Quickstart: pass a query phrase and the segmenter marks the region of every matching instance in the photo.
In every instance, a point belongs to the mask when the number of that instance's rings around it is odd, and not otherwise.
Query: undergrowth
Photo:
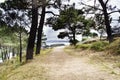
[[[78,49],[78,48],[83,50],[88,49],[89,49],[91,45],[89,44],[80,44],[79,46],[79,44],[74,47],[77,49]]]
[[[92,42],[90,49],[96,51],[104,51],[109,44],[107,41],[98,41],[93,43]]]
[[[88,49],[96,51],[103,51],[107,48],[105,47],[109,45],[110,44],[106,41],[96,41],[98,42],[94,42],[86,44],[79,44],[75,46],[76,49],[80,49],[84,50]]]
[[[87,49],[95,51],[106,51],[104,52],[112,55],[120,55],[120,40],[118,37],[116,40],[111,43],[110,43],[107,41],[98,41],[90,43],[84,44],[78,44],[74,47],[77,49],[86,50]]]

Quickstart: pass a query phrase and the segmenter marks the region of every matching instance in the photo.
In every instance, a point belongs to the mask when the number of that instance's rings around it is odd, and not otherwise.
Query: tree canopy
[[[75,9],[74,5],[70,6],[69,6],[64,9],[60,11],[60,15],[57,17],[52,17],[47,19],[47,24],[55,30],[64,29],[64,32],[60,32],[60,35],[59,33],[58,38],[62,38],[62,39],[66,37],[68,37],[70,39],[70,43],[76,45],[76,44],[78,41],[76,38],[77,33],[78,34],[82,34],[87,36],[88,34],[89,36],[90,31],[90,27],[94,27],[95,25],[94,26],[94,21],[90,19],[86,19],[84,15],[83,16],[84,12],[82,10],[76,9]]]

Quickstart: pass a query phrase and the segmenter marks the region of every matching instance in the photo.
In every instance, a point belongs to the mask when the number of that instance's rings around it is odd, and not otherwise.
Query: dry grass
[[[89,50],[85,50],[77,49],[69,47],[67,47],[63,50],[66,50],[64,51],[70,55],[77,57],[83,58],[83,57],[87,58],[88,62],[88,63],[93,64],[99,67],[103,70],[107,71],[112,74],[119,75],[120,75],[120,55],[114,56],[116,55],[109,55],[105,52],[104,51],[100,52],[97,52]]]
[[[99,55],[93,55],[89,57],[90,59],[90,63],[97,65],[98,65],[102,68],[100,69],[107,71],[112,74],[120,75],[120,56],[106,55],[101,55],[97,54]]]
[[[46,78],[44,74],[45,74],[47,70],[41,65],[41,61],[39,60],[42,60],[37,58],[41,58],[45,56],[46,55],[50,55],[47,53],[50,53],[51,49],[45,49],[47,50],[42,50],[41,53],[41,55],[36,56],[32,61],[28,61],[26,64],[24,60],[24,63],[20,63],[17,61],[12,62],[14,61],[7,61],[3,64],[0,65],[0,80],[46,80]]]

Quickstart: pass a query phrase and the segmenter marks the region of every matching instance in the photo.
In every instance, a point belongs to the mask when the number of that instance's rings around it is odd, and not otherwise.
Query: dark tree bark
[[[20,62],[22,62],[22,39],[21,30],[21,26],[20,29],[19,35],[20,45],[20,53],[19,58],[20,56]]]
[[[28,40],[27,51],[26,56],[26,60],[33,59],[34,46],[36,34],[38,22],[38,13],[37,0],[32,0],[32,23],[30,31],[29,39]]]
[[[70,21],[68,24],[70,29],[71,29],[72,36],[71,40],[68,33],[68,35],[69,39],[73,42],[71,42],[73,46],[74,45],[75,47],[76,43],[76,27],[74,26],[75,27],[71,27]]]
[[[40,54],[41,47],[42,35],[44,23],[45,17],[45,10],[46,12],[45,7],[46,9],[45,5],[43,5],[42,10],[41,17],[38,29],[37,41],[36,50],[36,54]]]
[[[4,52],[1,52],[2,58],[2,62],[4,62]]]
[[[16,56],[15,55],[15,48],[12,48],[12,57]]]
[[[75,29],[75,25],[72,31],[73,37],[73,44],[75,47],[76,43],[76,34],[74,33],[76,33]]]
[[[108,37],[106,38],[110,41],[108,42],[112,42],[113,40],[111,28],[110,23],[109,16],[107,10],[107,8],[106,3],[107,5],[108,0],[107,1],[105,4],[103,1],[104,0],[99,0],[100,3],[103,9],[104,18],[105,20],[106,30]]]

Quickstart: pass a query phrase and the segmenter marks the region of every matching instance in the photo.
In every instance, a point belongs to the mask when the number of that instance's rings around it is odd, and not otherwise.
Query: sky
[[[0,3],[4,2],[6,0],[0,0]]]

